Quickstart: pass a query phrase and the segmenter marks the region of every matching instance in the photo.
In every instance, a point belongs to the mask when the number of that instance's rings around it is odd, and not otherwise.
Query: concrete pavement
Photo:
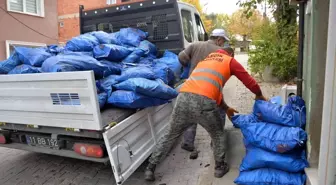
[[[111,168],[102,164],[36,153],[4,148],[0,148],[0,185],[60,185],[58,184],[66,185],[114,185],[115,183]],[[213,176],[214,163],[210,146],[210,138],[204,128],[198,127],[196,142],[196,148],[200,151],[198,159],[194,160],[189,159],[189,153],[181,149],[178,143],[167,157],[157,168],[157,181],[153,183],[148,183],[143,180],[143,171],[146,164],[144,164],[123,184],[128,185],[224,185],[234,185],[233,181],[238,175],[237,167],[239,166],[241,159],[245,153],[244,147],[242,145],[242,137],[238,129],[234,129],[231,123],[227,119],[226,127],[228,138],[228,160],[232,167],[230,173],[220,179],[215,179]],[[241,82],[234,77],[232,77],[224,89],[225,98],[228,104],[242,113],[249,113],[252,109],[254,95],[245,88]],[[277,94],[280,89],[280,85],[268,84],[261,84],[264,94],[269,97]],[[247,55],[237,55],[236,59],[246,67],[247,65]]]

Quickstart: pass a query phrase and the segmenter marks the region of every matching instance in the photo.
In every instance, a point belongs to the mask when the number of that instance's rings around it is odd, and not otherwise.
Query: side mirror
[[[204,34],[204,39],[205,41],[209,40],[209,37],[207,33]]]

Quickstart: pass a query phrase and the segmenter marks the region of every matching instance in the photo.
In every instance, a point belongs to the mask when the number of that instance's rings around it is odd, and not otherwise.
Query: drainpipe
[[[83,14],[84,6],[83,5],[79,5],[79,24],[80,34],[83,34],[83,20],[82,22]]]
[[[299,51],[298,55],[297,74],[297,95],[301,97],[302,97],[302,93],[303,87],[302,89],[303,81],[303,67],[304,49],[304,26],[305,12],[305,8],[306,0],[303,0],[299,2]]]
[[[330,0],[329,11],[328,33],[327,49],[326,68],[325,77],[324,98],[323,105],[322,126],[320,148],[319,162],[318,175],[319,181],[319,185],[336,185],[336,95],[336,47],[336,0]],[[328,10],[319,10],[322,11],[328,11]]]

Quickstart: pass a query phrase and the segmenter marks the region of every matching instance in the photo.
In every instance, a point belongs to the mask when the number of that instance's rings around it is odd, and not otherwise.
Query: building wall
[[[322,118],[323,101],[324,93],[325,72],[326,62],[326,57],[328,30],[328,25],[329,9],[329,0],[311,0],[311,13],[306,15],[305,51],[304,64],[304,95],[307,105],[307,131],[309,136],[307,145],[308,149],[308,157],[311,167],[317,167],[319,158]]]
[[[79,21],[79,5],[83,5],[85,9],[85,10],[90,9],[94,9],[101,8],[109,6],[111,6],[107,4],[107,0],[75,0],[77,1],[71,0],[58,0],[58,15],[59,15],[58,19],[59,41],[61,42],[65,42],[73,37],[78,35],[80,34]],[[122,0],[117,0],[115,5],[111,5],[115,6],[132,2],[137,2],[142,1],[144,0],[130,0],[124,3]]]
[[[27,42],[39,43],[50,44],[58,43],[57,15],[57,0],[45,0],[44,3],[45,16],[41,17],[5,11],[1,10],[7,10],[6,0],[0,0],[0,6],[2,9],[0,9],[0,61],[6,59],[6,40],[20,41]],[[13,16],[31,28],[38,31],[39,33],[28,28],[24,25],[16,20],[12,16]]]

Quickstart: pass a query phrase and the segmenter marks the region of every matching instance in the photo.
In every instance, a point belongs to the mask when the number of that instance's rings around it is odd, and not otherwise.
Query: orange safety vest
[[[225,84],[229,79],[231,75],[230,68],[230,63],[233,57],[220,53],[211,53],[207,58],[200,62],[198,64],[189,77],[183,85],[180,90],[180,92],[184,92],[198,94],[207,97],[211,99],[216,100],[217,104],[220,105],[222,101],[223,96],[222,94],[222,90]]]

